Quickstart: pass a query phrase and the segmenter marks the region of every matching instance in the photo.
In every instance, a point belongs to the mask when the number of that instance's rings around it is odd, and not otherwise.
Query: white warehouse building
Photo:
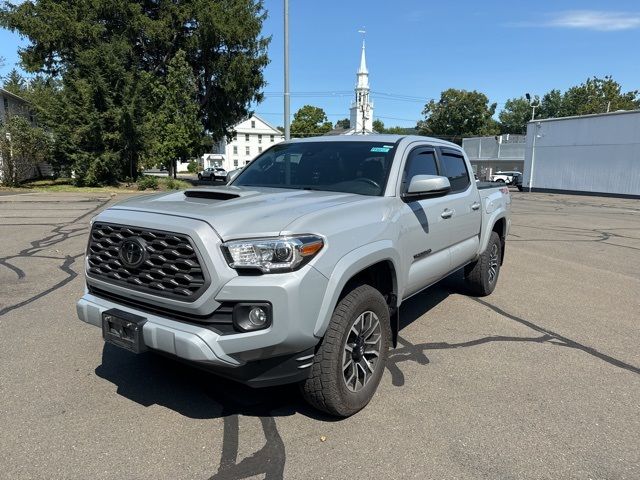
[[[202,168],[215,167],[221,167],[228,171],[244,166],[265,150],[275,144],[284,141],[284,135],[276,128],[257,115],[254,114],[236,125],[232,128],[234,135],[231,141],[224,139],[217,144],[213,153],[202,155]]]
[[[524,190],[551,192],[618,196],[634,198],[640,198],[640,110],[634,110],[582,116],[537,120],[529,122],[527,129],[523,183]]]

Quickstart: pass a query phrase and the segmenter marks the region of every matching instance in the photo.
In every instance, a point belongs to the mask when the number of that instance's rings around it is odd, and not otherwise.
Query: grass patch
[[[170,178],[161,178],[159,183],[164,189],[169,190],[181,190],[190,188],[194,185],[186,181],[178,179]]]
[[[183,180],[171,178],[171,177],[142,176],[137,182],[137,186],[138,190],[179,190],[186,189],[192,187],[190,183]]]
[[[142,191],[146,190],[157,191],[163,191],[187,189],[193,187],[190,183],[183,180],[166,177],[158,177],[145,175],[138,178],[138,182],[121,182],[115,185],[96,187],[78,187],[74,185],[72,178],[65,178],[34,180],[25,182],[18,187],[0,187],[0,190],[7,190],[19,192],[31,191],[38,192],[67,192],[90,193],[122,193]]]

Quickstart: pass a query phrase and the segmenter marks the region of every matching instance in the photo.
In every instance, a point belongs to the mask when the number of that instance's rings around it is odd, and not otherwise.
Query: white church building
[[[363,39],[360,62],[357,74],[357,80],[355,90],[355,98],[351,105],[350,112],[350,128],[340,134],[348,135],[369,134],[374,133],[373,128],[373,104],[370,99],[369,73],[367,68],[366,61],[365,43]]]

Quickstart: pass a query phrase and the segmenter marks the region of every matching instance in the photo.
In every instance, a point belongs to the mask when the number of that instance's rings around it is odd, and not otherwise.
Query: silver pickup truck
[[[468,160],[460,147],[437,139],[415,136],[370,135],[311,138],[280,143],[265,151],[226,186],[144,196],[128,199],[100,213],[92,221],[86,256],[86,292],[77,304],[78,318],[102,329],[104,340],[135,352],[153,349],[255,387],[298,382],[305,398],[314,406],[336,416],[350,416],[368,404],[380,381],[390,348],[396,344],[401,303],[462,267],[471,294],[488,296],[495,287],[503,260],[508,229],[511,198],[506,187],[477,186]]]

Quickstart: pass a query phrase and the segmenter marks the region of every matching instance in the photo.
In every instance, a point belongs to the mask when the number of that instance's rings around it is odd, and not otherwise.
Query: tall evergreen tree
[[[22,65],[28,72],[59,80],[59,96],[53,113],[47,116],[55,118],[48,126],[63,149],[60,153],[71,161],[79,181],[90,184],[113,181],[136,173],[139,160],[147,154],[145,150],[150,143],[144,137],[143,124],[156,104],[152,94],[156,85],[167,77],[170,62],[181,49],[195,79],[198,117],[203,127],[217,140],[228,134],[231,126],[248,115],[250,103],[262,100],[261,90],[264,85],[262,71],[268,62],[266,50],[270,39],[261,36],[262,23],[266,17],[262,2],[253,0],[176,0],[172,1],[96,0],[90,2],[37,0],[18,4],[6,3],[0,10],[0,26],[20,33],[31,42],[20,53]]]
[[[10,72],[5,78],[3,85],[4,89],[16,95],[20,96],[24,96],[26,92],[28,84],[25,78],[14,68]]]
[[[185,52],[180,50],[169,63],[166,81],[160,82],[154,86],[154,98],[158,100],[156,108],[148,112],[145,125],[146,131],[145,137],[149,143],[147,164],[162,164],[170,167],[170,174],[176,175],[176,159],[186,160],[191,152],[197,150],[202,138],[202,126],[198,117],[198,108],[196,100],[197,88],[193,73],[186,59]]]

